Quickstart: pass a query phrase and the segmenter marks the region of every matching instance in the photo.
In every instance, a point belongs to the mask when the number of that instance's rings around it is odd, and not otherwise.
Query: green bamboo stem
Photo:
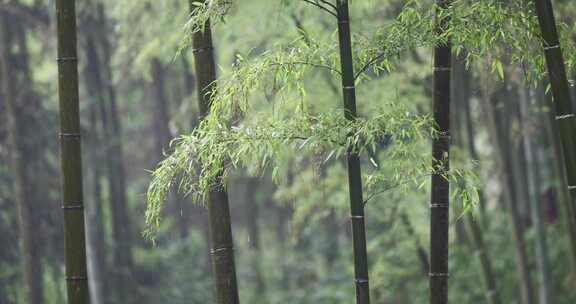
[[[105,236],[103,222],[103,202],[101,180],[104,173],[100,165],[104,160],[99,151],[92,151],[89,155],[89,163],[95,164],[91,171],[92,175],[92,205],[86,206],[87,252],[90,295],[92,304],[101,304],[106,302],[106,299],[109,295],[103,291],[107,289],[109,284],[105,278],[106,266],[106,255]],[[101,79],[99,69],[100,65],[93,39],[89,36],[86,40],[85,53],[87,60],[84,71],[87,94],[95,101],[90,106],[90,133],[88,145],[96,147],[97,146],[103,145],[102,138],[99,131],[99,106],[104,104],[101,94]]]
[[[481,227],[476,220],[469,215],[466,221],[475,249],[475,253],[479,261],[482,275],[486,289],[486,298],[488,303],[493,304],[501,304],[500,298],[496,284],[495,277],[488,253],[485,246]]]
[[[465,219],[475,252],[481,267],[481,272],[486,290],[486,297],[489,304],[501,304],[499,293],[496,284],[496,278],[493,271],[491,260],[484,241],[483,232],[481,227],[477,220],[471,215],[467,215],[466,219]],[[479,195],[481,204],[485,204],[484,194],[480,191]]]
[[[526,162],[528,185],[528,196],[531,207],[531,216],[536,238],[536,248],[535,253],[538,278],[539,304],[547,304],[551,302],[550,286],[551,286],[549,271],[549,262],[545,228],[542,219],[540,197],[540,171],[537,156],[535,152],[533,134],[529,134],[526,130],[534,130],[532,124],[530,111],[528,93],[526,88],[519,88],[519,95],[520,129],[526,131],[522,135],[522,142],[526,157]]]
[[[434,120],[439,133],[432,143],[432,154],[434,171],[431,178],[431,197],[430,208],[431,212],[430,223],[430,261],[429,284],[429,304],[444,304],[448,302],[448,253],[449,231],[449,181],[445,175],[449,170],[450,124],[450,95],[451,61],[452,55],[450,39],[436,47],[434,52],[433,109]],[[443,35],[447,29],[449,18],[436,19],[436,30],[438,35]],[[449,0],[437,0],[438,9],[447,9],[452,1]]]
[[[528,259],[524,237],[524,228],[519,213],[518,199],[516,195],[513,172],[513,155],[506,143],[510,142],[509,135],[509,126],[504,123],[510,120],[509,116],[499,104],[506,100],[511,100],[505,88],[506,84],[502,84],[490,97],[485,96],[482,103],[484,115],[488,121],[487,125],[490,133],[490,138],[494,141],[496,166],[500,171],[500,181],[503,186],[502,190],[505,204],[511,225],[512,239],[515,246],[515,258],[517,274],[518,289],[521,299],[520,303],[529,304],[533,303],[532,286]]]
[[[127,299],[131,296],[126,292],[132,287],[134,282],[130,279],[133,267],[133,243],[131,230],[132,226],[129,214],[128,202],[126,190],[126,176],[124,166],[124,159],[121,122],[118,111],[115,88],[112,83],[112,49],[110,43],[107,18],[104,3],[98,3],[97,8],[98,23],[96,27],[99,31],[97,35],[97,42],[101,47],[101,59],[102,66],[101,79],[109,79],[102,82],[106,105],[102,107],[107,111],[102,114],[103,124],[107,115],[108,119],[104,127],[108,129],[109,142],[107,144],[107,154],[109,170],[108,174],[113,221],[112,226],[114,232],[115,244],[114,257],[117,264],[116,268],[118,285],[123,287],[117,290],[123,299]]]
[[[67,283],[68,303],[75,304],[82,304],[89,303],[89,293],[87,281],[85,233],[83,203],[81,153],[80,132],[79,103],[76,34],[77,36],[75,0],[56,0],[56,8],[58,47],[58,64],[60,124],[60,146],[62,193],[62,206],[64,213],[64,230],[66,279]]]
[[[124,172],[122,165],[122,151],[117,143],[120,139],[114,130],[115,126],[119,126],[118,116],[112,112],[115,112],[115,97],[114,88],[104,80],[111,78],[109,54],[105,46],[109,44],[106,32],[105,11],[101,2],[96,6],[90,6],[96,16],[89,15],[86,21],[86,67],[87,71],[86,82],[86,91],[92,98],[98,111],[102,136],[106,139],[102,143],[104,154],[105,173],[109,194],[106,200],[109,204],[111,219],[113,245],[112,255],[115,267],[111,271],[113,275],[111,280],[116,288],[112,290],[117,301],[126,302],[130,296],[128,291],[132,289],[130,276],[132,261],[132,249],[128,229],[130,225],[126,203]],[[92,298],[97,290],[91,290]]]
[[[246,204],[245,211],[246,224],[250,241],[249,246],[253,258],[251,259],[254,280],[255,292],[253,295],[252,302],[257,303],[268,303],[265,278],[262,267],[262,249],[260,240],[261,234],[259,220],[261,214],[260,209],[260,204],[257,198],[259,180],[255,178],[250,178],[245,182],[246,196],[245,200]]]
[[[423,274],[428,275],[429,269],[430,267],[428,254],[426,250],[420,243],[419,237],[416,233],[414,228],[407,215],[404,211],[400,215],[400,219],[402,223],[405,227],[406,231],[410,237],[414,239],[415,246],[416,246],[418,258],[422,266]]]
[[[545,85],[539,84],[534,93],[535,102],[540,109],[539,118],[544,128],[544,145],[551,147],[551,153],[546,153],[543,162],[551,163],[552,184],[560,206],[560,213],[563,217],[562,224],[570,235],[568,245],[572,248],[570,252],[576,252],[576,237],[572,233],[576,231],[571,228],[573,224],[574,218],[570,216],[568,208],[572,207],[571,196],[567,187],[561,187],[567,184],[567,180],[566,173],[564,169],[564,161],[560,137],[555,120],[555,113],[549,109],[553,108],[552,97],[546,94],[544,89]],[[576,259],[574,259],[574,255],[570,255],[572,270],[576,269]]]
[[[233,241],[228,194],[220,179],[217,188],[210,190],[207,203],[211,244],[212,269],[215,282],[217,304],[238,304],[239,300],[233,246]],[[200,114],[200,120],[209,114],[211,103],[211,94],[215,88],[214,84],[216,79],[216,67],[214,54],[210,21],[207,21],[202,31],[194,32],[192,39],[192,44],[194,57]],[[194,6],[190,0],[190,9],[193,14]]]
[[[351,150],[347,153],[348,176],[351,212],[351,220],[353,239],[356,298],[356,303],[361,304],[369,304],[370,300],[366,238],[364,212],[364,203],[362,191],[362,184],[360,160],[359,155],[355,152]],[[337,7],[338,33],[339,38],[340,56],[342,76],[342,85],[345,116],[348,120],[355,120],[357,117],[355,83],[355,77],[352,54],[352,45],[350,29],[349,9],[347,0],[337,0]]]
[[[486,299],[489,304],[500,304],[501,302],[491,261],[491,258],[484,240],[483,232],[480,224],[482,220],[477,221],[472,214],[468,214],[465,219],[465,222],[475,254],[478,260],[482,277],[484,282]],[[454,75],[453,79],[459,78],[462,82],[460,88],[456,87],[455,90],[461,90],[462,94],[458,95],[462,103],[464,117],[460,125],[460,130],[467,135],[467,143],[466,147],[462,142],[463,149],[467,149],[470,157],[474,161],[478,161],[479,158],[476,150],[475,137],[475,132],[471,110],[470,81],[470,76],[462,61],[456,61],[458,65],[454,67]],[[480,219],[485,219],[486,206],[485,197],[481,188],[479,191]]]
[[[574,110],[570,95],[570,89],[564,64],[563,56],[556,27],[554,14],[552,4],[550,0],[535,0],[536,12],[538,19],[543,40],[544,50],[552,93],[554,101],[556,120],[556,129],[559,131],[567,183],[568,192],[571,197],[567,202],[565,209],[567,213],[573,264],[576,266],[576,215],[575,211],[576,197],[576,139],[574,136],[576,129]]]
[[[152,81],[153,82],[152,91],[154,97],[153,112],[153,118],[154,120],[152,128],[154,133],[154,137],[156,141],[155,145],[157,150],[155,154],[157,158],[161,158],[164,152],[168,150],[170,141],[172,136],[169,127],[170,118],[169,109],[169,103],[166,96],[165,79],[165,70],[158,58],[155,57],[150,61]]]

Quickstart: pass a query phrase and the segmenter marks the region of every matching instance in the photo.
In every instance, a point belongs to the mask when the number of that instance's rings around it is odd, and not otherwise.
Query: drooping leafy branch
[[[190,17],[188,21],[185,25],[186,37],[188,37],[192,34],[199,31],[203,31],[206,23],[209,19],[213,23],[221,22],[228,13],[235,1],[229,0],[211,0],[207,1],[193,1],[191,4],[194,8],[190,14]],[[188,44],[192,41],[187,40]]]
[[[451,19],[448,31],[441,35],[435,35],[433,26],[434,6],[424,4],[419,0],[407,2],[395,21],[379,29],[370,37],[357,37],[358,62],[364,62],[358,74],[370,69],[375,73],[384,71],[389,72],[401,55],[411,50],[423,47],[433,47],[445,41],[446,37],[451,36],[456,54],[466,49],[468,63],[484,58],[490,59],[495,67],[492,71],[500,73],[503,58],[509,63],[515,63],[530,67],[533,72],[529,79],[540,79],[544,71],[542,48],[532,1],[498,1],[494,0],[482,1],[470,1],[466,0],[454,1],[449,9],[439,10],[439,17],[447,17]],[[573,39],[569,38],[570,28],[563,24],[562,42],[566,47],[568,58],[568,67],[573,70],[576,47]]]
[[[420,0],[407,1],[401,12],[393,22],[375,30],[374,34],[367,36],[355,35],[357,73],[358,77],[371,68],[375,72],[392,70],[395,61],[407,51],[422,47],[433,47],[450,35],[453,39],[456,52],[466,49],[469,62],[484,57],[488,57],[495,61],[495,66],[502,63],[500,58],[506,56],[510,63],[520,63],[534,68],[535,74],[530,78],[540,78],[544,70],[541,46],[532,2],[517,0],[504,2],[495,0],[483,1],[472,1],[466,0],[454,1],[449,10],[441,10],[441,16],[450,17],[451,23],[449,30],[442,36],[434,35],[433,27],[434,6]],[[193,15],[185,28],[198,30],[202,20],[210,16],[218,16],[221,20],[230,6],[230,2],[222,0],[199,6],[198,13]],[[562,42],[566,49],[568,69],[573,69],[576,62],[576,45],[570,35],[571,27],[565,24],[560,24]],[[312,3],[325,9],[332,9],[328,1],[295,1]]]
[[[456,52],[466,49],[467,58],[469,63],[482,58],[489,58],[492,62],[492,71],[503,76],[503,56],[509,63],[520,63],[526,67],[534,67],[530,71],[529,79],[538,79],[544,74],[541,44],[535,32],[536,25],[531,6],[523,1],[516,0],[503,3],[499,1],[456,1],[449,9],[439,10],[439,15],[451,17],[451,25],[444,35],[435,34],[433,21],[434,5],[425,5],[418,0],[408,2],[394,21],[376,30],[370,35],[354,35],[356,78],[369,78],[369,73],[376,74],[390,71],[399,63],[399,59],[409,51],[425,47],[433,47],[443,42],[449,33],[453,39]],[[337,47],[333,42],[323,42],[307,35],[307,40],[298,39],[287,45],[280,45],[267,52],[255,56],[239,57],[235,66],[218,81],[218,90],[213,97],[213,118],[223,121],[236,117],[246,111],[251,93],[257,91],[272,91],[276,94],[299,92],[300,100],[295,105],[298,110],[303,110],[302,101],[306,91],[304,77],[312,70],[324,69],[339,77]],[[218,12],[216,2],[198,7],[198,15],[209,15]],[[569,53],[575,53],[574,43],[565,42]],[[196,23],[200,17],[190,18],[189,27]]]
[[[281,98],[297,92],[299,102],[295,103],[295,110],[304,111],[302,101],[305,95],[305,76],[309,76],[312,71],[325,70],[339,77],[340,72],[337,66],[338,61],[335,45],[314,41],[306,41],[299,39],[287,47],[279,48],[275,51],[269,51],[259,55],[256,59],[247,59],[239,56],[235,66],[232,71],[222,76],[217,82],[218,90],[212,97],[213,102],[211,114],[208,119],[213,122],[225,121],[243,114],[247,111],[252,92],[265,92],[270,91]]]
[[[389,150],[389,159],[423,159],[416,148],[407,146],[414,134],[421,139],[435,136],[429,119],[406,114],[406,110],[394,103],[376,117],[360,119],[355,122],[347,122],[338,114],[312,116],[304,104],[306,93],[306,80],[313,70],[325,70],[336,76],[341,74],[336,67],[338,63],[337,46],[332,43],[317,42],[307,37],[306,41],[296,40],[290,46],[278,47],[276,51],[269,51],[249,60],[239,56],[232,70],[217,81],[218,90],[213,92],[211,113],[196,131],[175,141],[173,154],[163,161],[153,175],[153,180],[148,191],[149,207],[147,212],[148,236],[152,236],[159,222],[163,201],[174,183],[178,183],[180,190],[202,199],[213,186],[221,173],[226,180],[231,169],[256,165],[260,170],[280,166],[275,157],[288,146],[305,153],[321,149],[330,150],[329,157],[340,156],[350,148],[361,153],[376,150],[376,143],[387,136],[394,137],[394,148]],[[355,44],[359,50],[356,63],[363,66],[358,76],[374,65],[375,69],[386,69],[386,61],[391,66],[391,58],[399,58],[402,53],[413,48],[434,45],[444,39],[431,34],[433,24],[422,17],[428,14],[416,0],[409,3],[401,15],[392,24],[368,38],[356,35]],[[266,117],[261,115],[251,120],[244,120],[243,124],[231,127],[240,118],[245,118],[250,101],[254,99],[254,92],[273,91],[276,100],[292,100],[295,94],[299,102],[290,104],[282,113]],[[207,5],[198,6],[197,13],[209,14]],[[386,183],[381,183],[372,190],[378,192],[378,186],[385,188]],[[426,175],[435,168],[425,168]],[[447,173],[446,178],[450,178],[453,173]],[[423,164],[424,160],[412,164]],[[387,40],[386,48],[382,47]]]
[[[387,158],[401,158],[405,160],[410,156],[418,157],[418,153],[408,152],[413,150],[405,147],[435,135],[428,116],[418,116],[407,111],[405,107],[395,103],[388,103],[376,116],[369,118],[360,118],[355,121],[348,121],[337,112],[313,116],[304,113],[280,120],[263,116],[256,118],[257,123],[246,122],[242,125],[229,127],[221,124],[216,129],[207,121],[201,124],[192,134],[183,136],[173,142],[174,153],[160,163],[154,174],[148,192],[148,209],[146,215],[146,221],[148,225],[147,236],[152,236],[159,223],[163,201],[176,183],[181,191],[196,197],[195,201],[202,201],[221,175],[225,181],[232,169],[256,165],[256,171],[261,172],[271,167],[273,172],[283,164],[277,162],[277,155],[289,149],[297,150],[301,154],[310,154],[320,151],[326,151],[330,158],[337,158],[352,150],[364,155],[368,150],[375,151],[383,141],[394,141],[394,145],[387,153]]]
[[[335,17],[337,17],[336,11],[337,9],[335,5],[328,1],[322,0],[300,0],[306,3],[314,6],[331,15]]]

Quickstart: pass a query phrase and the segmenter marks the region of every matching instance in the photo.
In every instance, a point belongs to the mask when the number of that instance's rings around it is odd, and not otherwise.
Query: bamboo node
[[[233,247],[223,247],[219,248],[214,248],[210,250],[210,252],[213,256],[214,255],[225,253],[229,251],[233,251]]]
[[[76,57],[59,57],[55,60],[57,60],[57,62],[77,62],[78,60],[78,58]]]
[[[433,278],[442,277],[449,277],[449,273],[441,273],[429,272],[429,277]]]
[[[576,190],[576,186],[573,186],[569,185],[568,188],[569,192],[570,191]]]
[[[66,205],[62,205],[61,208],[65,211],[82,211],[84,207],[83,206],[80,202],[76,202],[75,204]]]
[[[354,220],[354,219],[358,219],[356,220],[360,219],[363,220],[364,218],[364,216],[357,215],[353,215],[349,217]]]
[[[87,279],[87,277],[85,276],[67,276],[66,279],[68,281],[86,281]]]
[[[355,278],[354,281],[356,284],[368,284],[369,282],[370,281],[366,278]]]
[[[81,134],[79,133],[59,133],[59,137],[62,139],[68,138],[69,139],[79,139],[81,138]]]
[[[429,205],[429,208],[449,208],[449,203],[433,203]]]
[[[213,48],[210,46],[206,47],[200,48],[194,48],[192,49],[192,53],[199,53],[207,51],[211,51]]]
[[[451,67],[433,67],[433,71],[438,72],[447,72],[451,71]]]
[[[338,24],[348,24],[349,22],[349,20],[340,20],[339,19]]]
[[[346,90],[355,90],[355,86],[344,86],[343,89]]]
[[[550,46],[546,46],[545,45],[544,50],[550,50],[560,48],[560,46],[558,43],[557,45]]]
[[[556,120],[560,120],[574,117],[576,115],[572,114],[568,114],[564,115],[560,115],[555,117]]]

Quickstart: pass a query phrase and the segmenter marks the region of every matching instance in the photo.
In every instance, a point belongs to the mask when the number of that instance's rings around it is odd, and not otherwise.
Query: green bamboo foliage
[[[239,303],[233,246],[233,242],[228,195],[224,184],[220,180],[215,188],[210,190],[207,203],[211,244],[211,250],[212,266],[215,283],[217,304],[235,304]],[[216,79],[216,68],[210,20],[206,20],[202,31],[198,31],[193,34],[192,42],[198,91],[198,97],[200,113],[200,119],[204,118],[210,112],[211,98],[212,94],[215,89],[214,83]],[[193,15],[195,6],[190,0],[190,8]]]
[[[81,157],[78,79],[76,34],[77,36],[75,4],[75,0],[56,0],[56,8],[58,47],[59,102],[60,116],[60,148],[62,183],[62,207],[64,212],[65,252],[65,260],[68,297],[68,303],[75,304],[82,304],[89,303],[89,293],[87,281],[84,215],[83,208],[82,174]]]
[[[357,304],[366,304],[370,303],[368,268],[365,225],[364,212],[364,203],[362,191],[362,184],[360,160],[359,155],[355,152],[349,149],[347,156],[348,175],[351,213],[354,255],[356,298]],[[345,116],[348,120],[352,121],[357,118],[355,84],[355,77],[353,63],[348,0],[337,0],[337,10],[339,46],[342,76],[342,85]]]
[[[431,178],[430,227],[430,261],[429,284],[429,304],[444,304],[448,302],[448,253],[449,231],[449,182],[447,176],[449,169],[450,125],[450,86],[452,53],[450,40],[435,46],[433,74],[434,78],[433,89],[433,115],[438,134],[433,140],[432,146],[433,166],[434,171]],[[441,13],[437,12],[436,23],[436,31],[439,36],[444,36],[450,20],[446,17],[437,17]],[[437,0],[438,10],[448,9],[451,4],[451,0]]]
[[[556,27],[555,19],[552,4],[550,0],[535,0],[536,10],[542,36],[545,56],[552,93],[553,94],[557,128],[559,130],[564,162],[568,191],[571,197],[565,209],[568,217],[568,227],[570,234],[573,263],[576,267],[576,215],[575,211],[576,195],[574,195],[576,188],[576,139],[574,136],[576,129],[574,109],[571,100],[570,93],[570,89],[564,64],[563,56]]]

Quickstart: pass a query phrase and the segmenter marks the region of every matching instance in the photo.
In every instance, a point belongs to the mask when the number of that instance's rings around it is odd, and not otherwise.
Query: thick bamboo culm
[[[362,184],[360,160],[359,155],[353,151],[348,151],[347,158],[349,189],[350,198],[352,231],[353,237],[355,282],[356,290],[356,304],[369,304],[370,300],[366,238],[364,211],[364,203],[362,193]],[[339,38],[340,54],[342,77],[342,85],[345,116],[348,120],[355,120],[357,117],[355,83],[355,77],[353,64],[348,1],[344,0],[337,0],[337,7],[338,33]]]
[[[239,299],[235,266],[234,250],[228,194],[220,179],[218,188],[210,191],[207,204],[211,246],[210,252],[212,261],[212,266],[216,292],[216,304],[239,304]],[[195,64],[200,114],[200,119],[204,118],[210,111],[212,91],[216,89],[214,85],[216,78],[216,68],[210,21],[207,21],[202,31],[194,32],[192,39],[192,44]],[[195,6],[190,2],[190,10],[193,12]]]
[[[576,272],[576,215],[575,211],[576,195],[576,139],[574,135],[576,131],[576,122],[574,112],[574,107],[571,101],[569,84],[567,78],[562,51],[556,26],[552,4],[550,0],[535,0],[536,13],[539,21],[548,73],[552,93],[554,100],[554,105],[556,121],[556,129],[559,130],[561,144],[568,191],[570,197],[565,207],[567,218],[566,222],[569,230],[572,253],[572,264]]]
[[[449,274],[448,266],[449,218],[449,181],[446,176],[449,169],[450,125],[450,97],[451,61],[452,55],[450,39],[436,47],[434,51],[433,84],[433,115],[438,133],[432,142],[433,172],[431,179],[430,224],[430,260],[429,283],[429,304],[444,304],[448,302],[448,278]],[[443,36],[449,23],[449,18],[436,19],[436,31],[439,36]],[[451,0],[437,0],[438,9],[447,9],[450,5]]]
[[[56,0],[56,7],[58,47],[58,83],[60,118],[60,144],[62,195],[62,208],[64,212],[64,224],[65,260],[68,303],[73,304],[89,304],[89,295],[87,277],[83,200],[81,148],[77,59],[77,34],[75,4],[75,0]]]

